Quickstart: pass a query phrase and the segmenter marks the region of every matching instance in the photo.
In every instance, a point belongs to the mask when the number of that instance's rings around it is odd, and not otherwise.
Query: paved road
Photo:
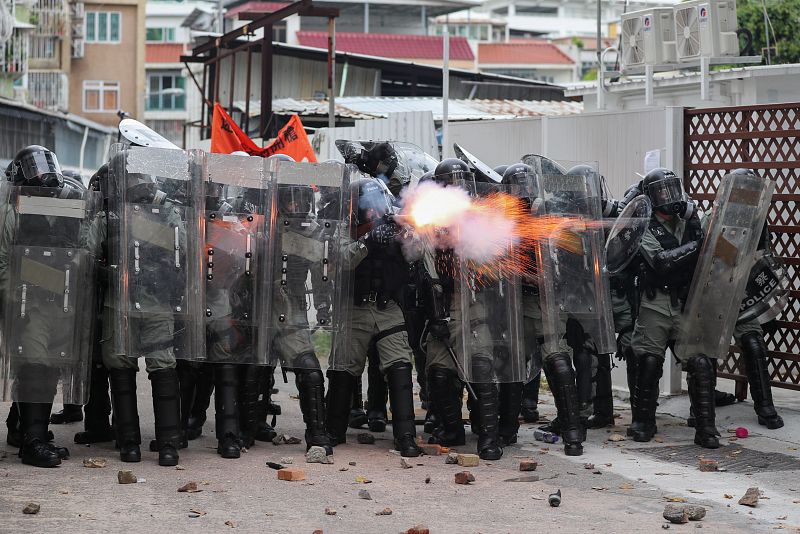
[[[424,457],[412,461],[413,468],[402,469],[399,457],[390,451],[390,433],[381,434],[375,445],[358,445],[351,429],[351,443],[336,448],[335,465],[305,464],[303,445],[259,444],[237,460],[223,460],[216,455],[212,424],[208,422],[203,437],[181,452],[181,469],[157,467],[155,453],[145,452],[141,464],[121,464],[111,443],[88,447],[71,446],[72,458],[55,470],[24,467],[7,447],[8,456],[0,461],[0,531],[11,532],[252,532],[401,532],[416,524],[424,524],[434,532],[577,532],[658,532],[665,523],[661,515],[668,496],[707,506],[708,514],[703,522],[670,526],[671,531],[738,532],[767,531],[781,525],[790,530],[800,523],[799,471],[770,471],[768,452],[780,452],[796,457],[798,444],[794,429],[729,443],[729,459],[741,444],[767,460],[747,472],[700,473],[692,456],[704,454],[698,447],[689,451],[685,466],[677,463],[678,453],[660,460],[643,453],[641,443],[607,441],[612,431],[592,431],[583,458],[565,458],[560,446],[546,446],[533,440],[533,425],[523,425],[519,445],[508,448],[502,460],[468,469],[477,477],[474,485],[455,485],[454,474],[464,468],[445,464],[443,457]],[[279,418],[279,430],[301,438],[302,428],[294,386],[281,384],[278,399],[286,415]],[[693,436],[678,419],[665,414],[659,418],[661,443],[652,443],[644,448],[687,445]],[[294,465],[307,471],[307,481],[283,483],[264,462],[294,456]],[[149,384],[142,372],[139,387],[144,443],[153,436]],[[757,432],[750,404],[723,409],[720,429],[728,428],[734,418]],[[531,474],[517,471],[521,457],[538,460],[538,482],[509,482],[505,479]],[[765,495],[754,510],[736,503],[749,486],[759,486]],[[118,485],[117,470],[130,469],[146,482],[133,485]],[[53,427],[59,443],[69,443],[79,424]],[[107,457],[108,466],[99,470],[82,467],[84,457]],[[663,402],[662,411],[676,414],[685,408],[683,398]],[[546,497],[559,488],[564,498],[560,508],[550,508]],[[29,500],[42,504],[39,515],[23,515],[21,510]],[[199,483],[200,493],[177,493],[177,488],[190,481]],[[800,413],[783,411],[788,423],[797,429]],[[541,413],[553,416],[552,401],[544,395]],[[620,423],[625,423],[629,413],[619,400]],[[474,452],[475,441],[472,435],[463,451]],[[372,501],[358,498],[361,489],[369,491]],[[388,506],[393,515],[374,515]],[[356,477],[367,477],[372,483],[356,483]],[[2,404],[0,412],[4,420],[9,404]],[[336,509],[336,515],[326,515],[325,508]],[[596,469],[586,469],[583,463],[593,463]],[[621,426],[613,432],[625,433]]]

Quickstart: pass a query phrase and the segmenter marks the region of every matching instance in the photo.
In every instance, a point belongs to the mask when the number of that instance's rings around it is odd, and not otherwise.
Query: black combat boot
[[[537,374],[534,378],[523,386],[520,414],[526,423],[534,423],[539,420],[538,403],[539,390],[541,381],[541,374]]]
[[[638,359],[630,348],[625,350],[625,358],[627,381],[629,392],[629,400],[632,414],[636,413],[635,401],[636,395],[636,386],[638,379]],[[626,432],[628,437],[632,437],[637,429],[641,429],[641,425],[634,420],[633,419]]]
[[[499,436],[498,392],[496,384],[489,382],[471,383],[477,397],[475,405],[477,428],[477,451],[481,459],[488,460],[499,460],[502,456],[503,452]]]
[[[352,398],[348,424],[349,427],[359,429],[368,423],[367,415],[364,409],[363,394],[363,388],[362,377],[358,377],[352,393]]]
[[[461,410],[462,406],[462,383],[455,373],[447,369],[439,367],[429,367],[427,379],[429,390],[435,411],[440,424],[429,439],[429,443],[447,446],[459,446],[465,444],[465,433]]]
[[[543,363],[543,368],[556,404],[559,431],[564,444],[565,454],[569,456],[580,456],[583,452],[582,443],[585,437],[585,430],[581,427],[577,388],[575,382],[575,373],[572,367],[569,355],[565,353],[556,353],[546,358]]]
[[[414,359],[414,365],[418,384],[420,389],[419,392],[419,396],[421,403],[423,409],[427,410],[428,408],[429,397],[427,387],[427,376],[425,372],[427,358],[425,353],[420,349],[413,349]]]
[[[195,376],[195,383],[193,401],[190,406],[189,415],[186,421],[186,436],[187,440],[193,440],[199,438],[202,434],[202,430],[207,418],[207,411],[210,405],[211,398],[214,388],[214,376],[213,367],[207,364],[201,364],[196,367]]]
[[[768,369],[767,348],[762,336],[754,333],[749,333],[741,337],[740,344],[750,387],[750,391],[759,424],[770,429],[776,429],[784,426],[784,422],[775,409],[773,402],[770,380]]]
[[[247,364],[237,365],[238,375],[238,401],[240,438],[241,445],[245,448],[251,448],[255,443],[255,437],[259,430],[259,381],[262,370],[259,366]]]
[[[107,368],[101,363],[95,363],[92,370],[90,386],[90,395],[89,400],[85,407],[84,431],[75,434],[74,439],[75,444],[90,444],[110,441],[114,439],[113,430],[109,422],[111,411],[111,401],[109,395],[109,377]]]
[[[579,406],[579,411],[582,423],[585,429],[588,423],[588,418],[592,413],[594,370],[594,361],[595,356],[594,352],[583,345],[579,345],[573,352],[573,362]]]
[[[81,405],[73,404],[64,404],[62,410],[54,413],[50,417],[50,424],[67,424],[75,422],[79,422],[83,420],[83,414]]]
[[[271,366],[259,367],[259,390],[258,413],[258,425],[257,430],[254,436],[256,441],[270,442],[278,435],[273,427],[275,423],[276,416],[281,414],[281,410],[279,405],[272,402],[272,394],[275,383],[274,372],[275,368]],[[272,423],[267,423],[268,415],[273,415]]]
[[[716,373],[710,358],[703,356],[693,356],[686,362],[687,380],[691,405],[695,416],[695,435],[694,442],[704,448],[715,449],[719,447],[719,433],[715,425],[715,413],[714,390],[716,383]]]
[[[517,442],[517,436],[520,425],[519,419],[523,390],[523,383],[503,383],[499,384],[499,434],[501,442],[503,446],[508,446]]]
[[[304,367],[295,369],[295,381],[299,394],[301,410],[306,427],[305,438],[307,450],[314,446],[324,447],[327,456],[333,454],[332,444],[326,428],[326,414],[324,384],[324,375],[318,367],[318,361],[315,355],[309,354],[300,357],[299,361]]]
[[[352,404],[353,391],[357,383],[357,378],[346,371],[328,370],[327,374],[328,378],[327,410],[326,417],[326,429],[330,439],[330,444],[334,447],[339,444],[345,443],[350,411]]]
[[[381,371],[379,365],[377,353],[370,358],[367,373],[368,379],[366,412],[369,430],[373,432],[385,432],[387,423],[387,402],[389,393],[387,386],[387,379]]]
[[[12,447],[19,448],[22,446],[22,434],[19,428],[19,417],[18,404],[15,400],[10,407],[6,422],[7,428],[7,444]]]
[[[416,442],[416,434],[413,398],[412,365],[408,362],[398,362],[387,369],[386,374],[392,413],[392,428],[395,448],[404,457],[417,457],[422,453]]]
[[[645,353],[636,357],[638,371],[636,379],[636,389],[632,403],[633,409],[632,422],[630,430],[634,441],[641,442],[649,442],[657,432],[656,417],[656,410],[658,405],[659,389],[659,381],[662,375],[664,358],[656,354]]]
[[[235,364],[214,364],[214,368],[215,406],[215,427],[218,444],[217,451],[222,458],[233,459],[240,457],[241,451],[239,424],[239,414],[237,397],[238,391],[238,370]]]
[[[587,427],[593,429],[602,428],[614,425],[612,382],[611,381],[611,354],[599,354],[597,357],[597,368],[595,374],[595,381],[593,405],[593,414],[588,418]]]
[[[58,449],[48,442],[48,423],[53,403],[35,403],[19,402],[15,404],[19,412],[20,426],[23,436],[23,442],[19,453],[22,463],[44,468],[55,467],[61,464],[64,453],[60,453]]]
[[[136,370],[128,369],[109,369],[109,375],[114,415],[114,425],[121,462],[141,462],[141,453],[140,446],[141,440],[136,391]]]
[[[189,420],[194,402],[196,386],[197,381],[200,371],[200,364],[184,360],[178,360],[176,363],[176,369],[178,374],[181,410],[181,425],[183,436],[182,440],[188,445],[188,440],[192,440],[197,439],[202,431],[202,426],[198,429],[190,432],[189,427]]]
[[[159,458],[158,463],[162,466],[174,466],[178,464],[179,458],[178,451],[181,441],[180,405],[178,375],[176,370],[167,368],[154,371],[148,375],[151,382],[155,423],[155,435]]]

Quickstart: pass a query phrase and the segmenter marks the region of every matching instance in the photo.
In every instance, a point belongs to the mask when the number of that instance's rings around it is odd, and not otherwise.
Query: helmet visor
[[[654,208],[658,208],[671,205],[680,202],[684,199],[684,193],[681,180],[675,176],[671,176],[652,182],[647,186],[648,194]]]
[[[314,199],[314,192],[311,187],[305,186],[290,186],[288,187],[282,187],[279,191],[279,208],[282,214],[293,216],[308,216],[312,211]]]
[[[448,173],[436,175],[434,176],[434,180],[439,183],[445,185],[461,185],[465,182],[469,187],[475,182],[474,175],[471,171],[456,170]]]
[[[57,186],[63,179],[61,169],[55,154],[49,151],[45,152],[30,152],[18,160],[19,170],[23,177],[25,182],[32,185]]]

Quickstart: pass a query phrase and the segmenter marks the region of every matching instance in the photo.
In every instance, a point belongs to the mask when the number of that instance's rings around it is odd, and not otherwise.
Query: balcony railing
[[[67,75],[57,71],[53,72],[49,71],[29,71],[28,76],[28,102],[33,105],[40,108],[57,111],[59,110],[63,111],[68,109],[68,89],[69,85]]]
[[[15,29],[10,39],[4,43],[0,43],[0,74],[10,74],[16,77],[23,75],[28,69],[29,45],[29,35],[20,31]]]

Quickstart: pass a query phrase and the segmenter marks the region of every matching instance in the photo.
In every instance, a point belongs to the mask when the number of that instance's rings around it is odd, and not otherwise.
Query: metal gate
[[[777,182],[768,218],[775,252],[786,265],[792,288],[787,308],[777,322],[777,332],[765,336],[769,352],[769,368],[773,386],[800,390],[800,103],[788,103],[722,108],[686,109],[684,117],[684,158],[685,186],[690,195],[701,202],[705,210],[709,208],[721,179],[726,172],[741,167],[751,168]],[[743,364],[740,360],[738,347],[732,346],[727,358],[720,364],[719,377],[737,380],[736,389],[739,399],[746,398],[747,384]]]

